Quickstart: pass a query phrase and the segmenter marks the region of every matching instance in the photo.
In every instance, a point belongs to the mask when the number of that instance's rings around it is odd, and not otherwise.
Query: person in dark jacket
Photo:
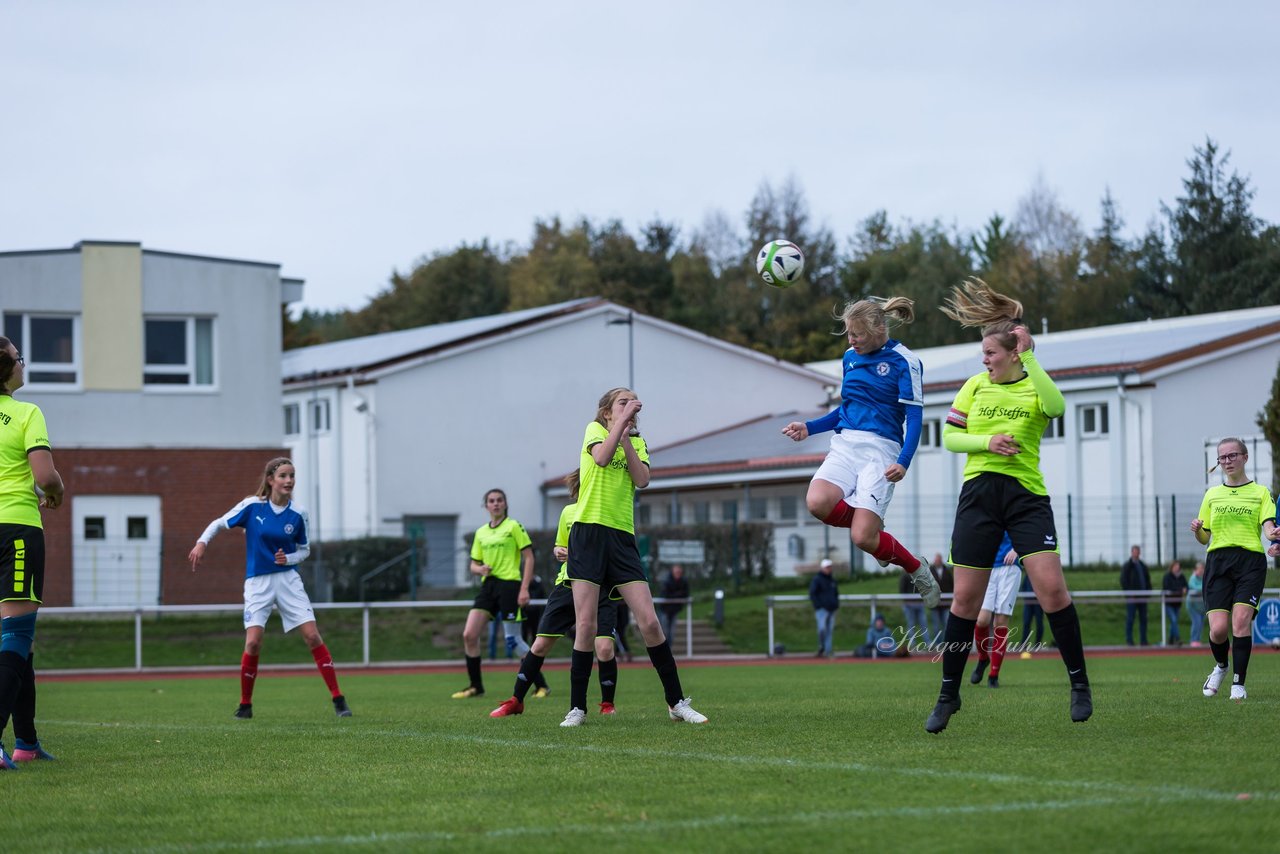
[[[809,596],[815,612],[818,640],[817,657],[832,657],[832,643],[839,601],[838,585],[832,574],[834,565],[830,559],[824,559],[820,562],[819,569],[810,583]]]
[[[1162,580],[1162,587],[1164,594],[1165,610],[1168,623],[1168,631],[1167,644],[1175,646],[1181,646],[1182,642],[1180,634],[1179,623],[1182,604],[1187,595],[1189,585],[1188,579],[1183,575],[1179,560],[1174,560]]]
[[[684,577],[684,571],[681,564],[673,564],[669,575],[663,584],[660,593],[661,598],[672,600],[682,600],[690,597],[690,588],[688,582]],[[678,616],[686,604],[679,602],[666,602],[659,606],[658,615],[664,633],[669,643],[675,648],[674,634]]]
[[[1140,557],[1141,549],[1139,545],[1132,545],[1131,556],[1123,565],[1120,578],[1121,588],[1126,591],[1151,591],[1152,587],[1149,570]],[[1147,628],[1148,622],[1147,599],[1145,595],[1126,598],[1126,617],[1125,632],[1127,645],[1134,646],[1133,627],[1136,615],[1139,626],[1139,638],[1142,646],[1148,646]]]

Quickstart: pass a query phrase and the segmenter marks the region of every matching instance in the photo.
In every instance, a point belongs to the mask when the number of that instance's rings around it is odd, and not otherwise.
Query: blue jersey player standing
[[[235,527],[245,529],[246,557],[246,577],[244,590],[246,642],[241,664],[241,701],[234,717],[245,719],[252,718],[252,697],[265,627],[273,606],[279,609],[285,632],[299,627],[331,695],[334,708],[339,717],[350,717],[352,713],[339,689],[332,658],[317,628],[314,612],[296,567],[309,555],[307,512],[291,500],[296,480],[296,469],[288,458],[275,458],[267,463],[257,493],[243,500],[208,526],[188,555],[194,572],[209,543],[218,532]]]
[[[930,608],[938,605],[942,591],[927,566],[884,529],[883,521],[896,485],[904,478],[918,445],[922,423],[922,364],[906,346],[888,336],[888,323],[910,323],[914,320],[913,301],[900,296],[888,299],[870,298],[847,303],[841,315],[849,347],[843,358],[843,375],[840,404],[826,416],[806,422],[790,422],[781,432],[797,442],[817,433],[834,431],[829,452],[811,482],[805,502],[812,515],[831,526],[849,528],[853,545],[876,558],[882,566],[897,565],[910,575],[914,588]]]

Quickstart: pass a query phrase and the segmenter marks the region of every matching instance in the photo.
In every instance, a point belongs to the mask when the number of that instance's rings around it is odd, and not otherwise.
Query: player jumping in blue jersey
[[[246,577],[244,589],[246,642],[241,664],[241,703],[234,716],[243,719],[253,718],[252,699],[265,627],[274,605],[280,611],[285,633],[299,627],[331,695],[336,715],[349,718],[352,713],[339,689],[332,658],[318,631],[312,607],[296,567],[309,555],[307,512],[291,500],[296,480],[295,468],[288,458],[275,458],[267,463],[257,493],[241,501],[227,513],[210,524],[190,552],[189,559],[195,572],[210,541],[222,530],[238,527],[245,528],[246,556]]]
[[[790,422],[781,432],[797,442],[819,432],[834,431],[829,452],[811,482],[806,499],[810,513],[828,525],[850,529],[851,542],[885,566],[896,564],[911,576],[913,586],[930,608],[939,605],[941,590],[927,566],[882,527],[895,485],[904,478],[918,445],[922,424],[922,364],[906,346],[888,337],[888,323],[910,323],[914,320],[913,301],[900,296],[888,299],[872,298],[847,303],[841,315],[850,348],[844,353],[841,404],[826,416],[807,422]]]

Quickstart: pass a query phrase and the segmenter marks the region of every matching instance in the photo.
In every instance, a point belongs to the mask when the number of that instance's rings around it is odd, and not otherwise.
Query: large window
[[[1109,433],[1108,412],[1108,406],[1105,402],[1081,406],[1079,412],[1080,436],[1101,436]]]
[[[144,333],[144,386],[210,386],[214,385],[213,322],[210,318],[189,318],[150,318],[145,320]]]
[[[79,317],[15,313],[5,312],[4,317],[4,334],[26,360],[25,382],[31,386],[76,386],[80,381]]]
[[[285,435],[293,436],[301,433],[301,425],[300,406],[296,403],[293,403],[284,405],[284,429]]]

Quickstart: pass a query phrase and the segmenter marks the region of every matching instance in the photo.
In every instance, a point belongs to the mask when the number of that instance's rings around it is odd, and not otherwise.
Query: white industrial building
[[[467,579],[463,536],[488,520],[481,501],[486,490],[497,487],[507,491],[511,516],[533,529],[554,527],[560,510],[544,500],[543,482],[576,466],[583,433],[603,393],[612,387],[631,386],[644,403],[639,424],[652,448],[784,409],[814,408],[827,398],[831,381],[828,376],[599,299],[581,299],[555,305],[329,343],[283,353],[285,441],[299,466],[298,495],[311,508],[313,533],[318,539],[342,539],[373,535],[414,535],[426,540],[427,562],[424,582],[451,586]]]

